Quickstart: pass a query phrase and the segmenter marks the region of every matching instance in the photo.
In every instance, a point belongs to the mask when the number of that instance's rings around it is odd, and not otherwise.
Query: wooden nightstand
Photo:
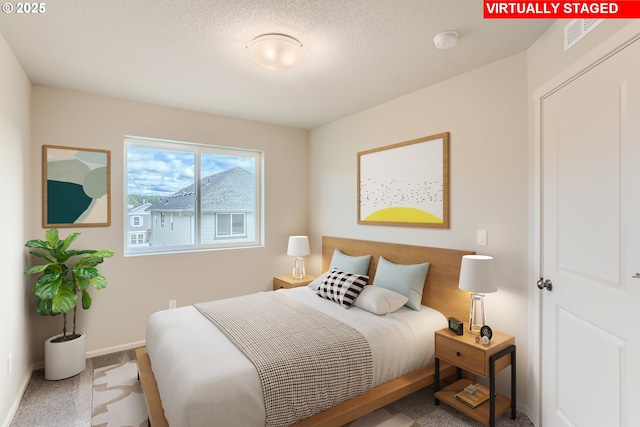
[[[460,336],[453,333],[446,328],[435,332],[435,402],[436,406],[441,401],[455,408],[481,423],[485,425],[495,426],[495,419],[511,407],[511,418],[516,419],[516,354],[515,337],[499,332],[493,331],[493,335],[489,346],[474,342],[477,335],[465,330],[464,334]],[[455,398],[455,394],[463,390],[468,385],[476,382],[471,379],[462,377],[462,370],[467,372],[490,380],[490,399],[475,408],[471,408]],[[495,392],[495,379],[496,373],[510,365],[511,367],[511,399]],[[440,379],[439,371],[440,359],[444,360],[457,367],[457,381],[440,390]]]
[[[290,275],[282,275],[273,277],[273,289],[276,290],[284,288],[291,288],[303,286],[307,285],[317,277],[310,275],[305,275],[304,279],[295,279]]]

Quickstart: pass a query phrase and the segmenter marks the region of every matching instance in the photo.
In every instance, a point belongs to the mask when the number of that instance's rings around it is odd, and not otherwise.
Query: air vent
[[[565,26],[564,31],[564,48],[565,52],[573,46],[580,40],[601,23],[605,19],[574,19]]]

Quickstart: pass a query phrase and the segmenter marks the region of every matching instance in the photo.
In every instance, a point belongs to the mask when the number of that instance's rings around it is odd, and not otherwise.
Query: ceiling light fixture
[[[283,34],[265,34],[255,38],[248,43],[246,47],[249,55],[258,65],[270,70],[280,71],[292,68],[307,56],[302,44],[294,38]]]
[[[439,49],[447,49],[453,47],[457,42],[459,36],[457,32],[453,31],[446,31],[440,33],[435,36],[433,40],[436,48]]]

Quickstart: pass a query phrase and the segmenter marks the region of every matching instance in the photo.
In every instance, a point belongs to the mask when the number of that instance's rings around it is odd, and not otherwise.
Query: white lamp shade
[[[496,292],[498,287],[495,282],[494,263],[493,257],[481,255],[464,255],[462,259],[459,281],[459,288],[463,290],[482,294]]]
[[[306,256],[310,254],[310,250],[309,241],[307,236],[290,236],[288,242],[287,255],[292,256]]]

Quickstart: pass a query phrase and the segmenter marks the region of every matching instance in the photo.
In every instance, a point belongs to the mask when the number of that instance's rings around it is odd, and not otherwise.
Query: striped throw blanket
[[[215,324],[252,362],[258,370],[264,394],[266,414],[266,426],[271,427],[287,426],[365,392],[371,388],[373,377],[372,357],[369,345],[364,337],[353,328],[292,298],[273,292],[263,292],[246,296],[202,303],[194,305],[201,313]]]

